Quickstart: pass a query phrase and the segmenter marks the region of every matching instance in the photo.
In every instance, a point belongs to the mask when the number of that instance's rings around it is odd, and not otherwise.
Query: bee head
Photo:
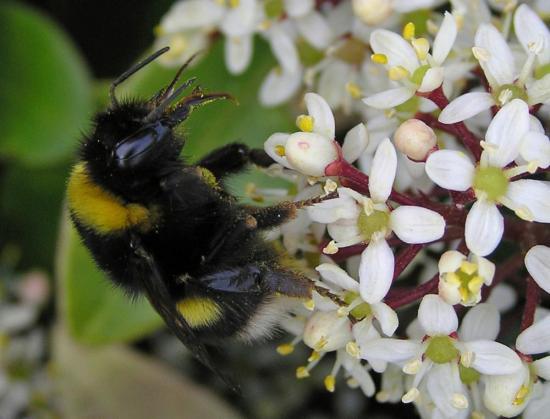
[[[99,170],[108,171],[109,176],[123,179],[127,186],[127,178],[144,173],[150,174],[172,162],[177,163],[184,144],[183,139],[173,133],[173,129],[187,118],[193,109],[207,103],[220,99],[231,99],[230,95],[223,93],[206,93],[197,87],[188,96],[181,96],[185,89],[195,82],[195,77],[177,85],[180,76],[196,55],[192,57],[180,68],[171,82],[148,100],[119,102],[115,93],[116,87],[132,75],[167,51],[167,47],[158,51],[132,67],[114,81],[110,90],[111,105],[107,111],[99,113],[95,119],[95,130],[92,136],[84,142],[82,149],[83,159]],[[144,183],[135,178],[137,183]]]

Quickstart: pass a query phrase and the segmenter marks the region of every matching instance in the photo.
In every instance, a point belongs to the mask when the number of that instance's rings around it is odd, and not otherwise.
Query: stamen
[[[285,147],[282,145],[276,145],[274,149],[277,155],[284,157],[286,152],[285,151]]]
[[[391,80],[396,81],[398,81],[409,77],[410,74],[408,70],[402,66],[395,66],[391,68],[390,68],[388,72],[388,76]]]
[[[429,41],[425,38],[419,38],[417,39],[412,39],[411,43],[415,51],[417,56],[421,61],[425,60],[428,54],[430,47]]]
[[[331,392],[331,393],[335,391],[335,376],[331,375],[327,375],[324,380],[324,384],[327,391]]]
[[[322,252],[325,254],[329,255],[336,254],[339,250],[339,249],[334,240],[332,240],[323,248]]]
[[[299,115],[296,119],[296,124],[299,129],[304,132],[312,132],[314,127],[314,119],[312,116],[308,115]]]
[[[414,401],[419,397],[420,393],[418,389],[413,387],[404,395],[403,395],[402,399],[401,399],[403,403],[410,403]]]
[[[371,61],[377,64],[386,64],[388,63],[388,59],[386,55],[384,54],[376,53],[371,55]]]
[[[361,88],[357,83],[351,82],[347,82],[345,86],[346,90],[353,99],[359,99],[365,96]]]
[[[347,343],[345,348],[347,353],[354,358],[359,359],[360,357],[360,349],[358,345],[355,341],[351,341]]]
[[[415,35],[415,27],[414,23],[410,22],[409,22],[404,26],[402,34],[404,39],[408,41],[414,40],[413,39]]]
[[[309,372],[306,366],[301,366],[296,369],[296,378],[298,379],[302,379],[306,378],[310,376]]]
[[[306,300],[303,304],[306,309],[310,311],[313,311],[315,307],[315,303],[313,299]]]
[[[475,58],[479,61],[488,61],[490,57],[491,54],[485,49],[481,47],[472,47],[472,52]]]
[[[279,354],[283,356],[289,355],[290,354],[294,351],[295,347],[290,343],[285,343],[287,344],[283,344],[279,345],[276,349]]]
[[[422,365],[422,361],[419,359],[415,359],[403,365],[402,371],[406,374],[410,375],[414,375],[418,373]]]
[[[451,403],[455,408],[460,409],[464,409],[468,408],[469,404],[467,399],[464,395],[459,393],[456,393],[452,395]]]

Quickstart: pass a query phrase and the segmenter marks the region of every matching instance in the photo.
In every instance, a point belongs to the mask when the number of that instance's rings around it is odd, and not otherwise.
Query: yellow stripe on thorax
[[[222,316],[222,311],[219,305],[212,299],[205,297],[189,297],[182,300],[177,304],[177,308],[190,327],[194,328],[212,325],[216,323]]]
[[[149,209],[139,204],[126,204],[118,197],[107,191],[92,180],[84,163],[80,162],[74,166],[68,184],[68,203],[71,211],[81,223],[101,234],[105,234],[130,228],[136,226],[149,227],[151,223],[151,215]]]

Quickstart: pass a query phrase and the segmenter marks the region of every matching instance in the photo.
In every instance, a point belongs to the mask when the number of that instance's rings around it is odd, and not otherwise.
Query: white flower
[[[158,29],[160,36],[156,43],[171,46],[171,50],[161,58],[161,62],[167,65],[176,65],[184,62],[193,54],[200,50],[205,48],[209,41],[208,34],[218,28],[225,36],[225,59],[228,70],[234,74],[240,74],[247,68],[251,60],[252,52],[252,37],[259,18],[259,12],[257,0],[244,0],[230,1],[225,4],[214,0],[188,0],[176,2],[163,18]]]
[[[485,256],[493,252],[500,242],[504,229],[504,222],[496,204],[500,203],[511,209],[521,218],[528,221],[550,222],[550,186],[543,181],[531,180],[508,180],[519,173],[532,170],[528,167],[518,167],[508,170],[504,168],[517,157],[521,142],[529,133],[529,115],[527,106],[523,100],[515,99],[500,110],[489,125],[479,167],[475,167],[467,156],[457,151],[447,150],[436,151],[429,156],[426,163],[426,172],[435,183],[444,188],[457,191],[465,191],[473,187],[477,200],[468,213],[465,228],[465,239],[469,250],[479,256]]]
[[[481,289],[483,285],[491,285],[495,270],[495,265],[487,259],[478,256],[474,254],[470,254],[468,259],[462,253],[452,250],[444,253],[439,260],[439,271],[440,275],[439,290],[439,294],[448,304],[452,305],[461,304],[465,306],[471,306],[477,304],[481,299]]]
[[[466,325],[462,327],[457,336],[458,319],[453,308],[436,295],[428,295],[423,298],[418,311],[418,320],[426,337],[421,340],[374,339],[361,346],[361,357],[370,361],[381,360],[394,363],[401,366],[406,374],[413,375],[414,379],[408,391],[403,397],[404,402],[412,402],[420,396],[419,386],[425,378],[429,395],[440,410],[451,416],[468,407],[465,385],[470,383],[481,375],[500,375],[516,373],[521,367],[521,362],[518,356],[509,348],[492,340],[495,336],[491,325],[498,317],[479,324],[480,317],[486,311],[484,307],[472,309],[468,314],[480,316],[469,321],[465,319]],[[478,332],[488,333],[481,340]]]
[[[405,28],[405,39],[396,33],[383,29],[375,30],[370,37],[371,47],[375,53],[371,58],[376,62],[385,65],[388,70],[388,77],[400,86],[362,99],[367,105],[380,109],[387,109],[400,105],[414,96],[416,92],[425,93],[433,91],[443,83],[444,77],[444,69],[443,64],[452,48],[457,33],[457,29],[454,17],[447,11],[434,41],[431,54],[429,54],[430,45],[428,40],[424,38],[414,38],[414,25],[410,22]]]
[[[541,21],[539,25],[533,24],[533,31],[520,29],[519,32],[526,41],[525,45],[528,55],[521,70],[517,72],[512,51],[510,47],[500,32],[493,26],[489,24],[483,24],[479,26],[475,39],[474,55],[478,60],[491,87],[491,93],[485,92],[471,92],[460,96],[447,105],[440,114],[439,121],[445,124],[452,124],[469,118],[496,105],[501,107],[515,99],[520,99],[531,105],[542,103],[547,103],[550,99],[550,77],[546,76],[537,80],[533,80],[533,73],[535,69],[535,59],[545,50],[542,46],[545,41],[543,35],[537,32],[537,28],[544,25]],[[517,19],[520,24],[530,16],[525,8],[520,7],[517,11],[521,14]]]
[[[394,255],[385,239],[393,233],[403,241],[410,244],[427,243],[438,239],[444,234],[445,220],[436,212],[418,206],[402,206],[390,211],[386,202],[390,195],[396,171],[397,159],[395,150],[390,140],[386,139],[379,145],[374,158],[369,179],[370,198],[362,195],[348,188],[338,188],[339,198],[326,201],[308,208],[309,216],[315,221],[328,223],[328,232],[334,240],[337,247],[344,247],[361,242],[368,242],[367,248],[363,251],[359,271],[361,296],[367,303],[377,303],[383,299],[391,286],[394,270]]]
[[[330,108],[326,102],[320,95],[313,93],[307,93],[304,98],[309,115],[300,115],[297,119],[297,126],[301,130],[293,134],[281,133],[276,133],[270,136],[264,145],[265,151],[278,163],[285,167],[295,170],[308,176],[320,177],[324,176],[326,167],[339,158],[338,144],[334,141],[335,131],[334,117]],[[363,124],[358,124],[346,135],[342,149],[343,157],[350,162],[356,160],[368,144],[368,134],[366,128]]]

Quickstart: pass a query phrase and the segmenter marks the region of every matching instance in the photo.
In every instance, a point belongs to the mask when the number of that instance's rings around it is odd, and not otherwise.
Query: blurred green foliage
[[[2,49],[9,65],[0,67],[0,110],[5,135],[0,137],[1,191],[0,223],[4,226],[0,245],[15,245],[20,251],[19,269],[41,267],[51,271],[56,247],[60,242],[57,263],[58,274],[59,304],[72,336],[83,343],[100,344],[136,339],[149,333],[163,323],[145,300],[133,302],[111,285],[95,265],[62,211],[65,184],[79,136],[90,129],[90,120],[94,109],[107,105],[109,83],[104,80],[92,81],[79,53],[64,32],[53,22],[34,10],[15,3],[7,3],[0,6],[0,27],[5,28]],[[194,112],[181,130],[186,138],[185,157],[193,161],[214,148],[230,141],[242,141],[259,148],[272,132],[292,129],[292,116],[287,108],[265,109],[260,106],[256,96],[262,79],[275,62],[265,45],[257,46],[253,62],[246,73],[238,77],[231,76],[225,69],[222,44],[218,41],[185,76],[198,76],[197,83],[209,91],[223,91],[231,93],[239,104],[228,101],[217,102]],[[118,97],[149,97],[172,79],[176,69],[167,69],[154,62],[139,72],[118,88]],[[231,189],[241,196],[244,183],[255,181],[265,186],[272,183],[269,179],[259,177],[258,172],[251,171],[231,183]]]

